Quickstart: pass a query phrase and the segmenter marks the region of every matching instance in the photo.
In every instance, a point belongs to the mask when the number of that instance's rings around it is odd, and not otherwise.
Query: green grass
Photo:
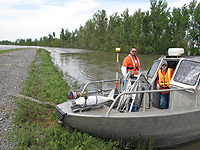
[[[18,143],[15,147],[15,149],[29,149],[33,150],[37,149],[58,150],[69,150],[73,149],[84,150],[93,149],[97,150],[130,149],[131,141],[125,143],[114,141],[107,141],[90,135],[64,125],[58,123],[55,108],[50,106],[38,104],[23,98],[20,98],[16,100],[17,105],[16,105],[14,122],[15,126],[11,129],[14,131],[10,133],[9,139]],[[56,103],[62,103],[67,101],[67,92],[69,91],[69,87],[64,79],[62,78],[63,76],[62,72],[59,72],[52,62],[50,57],[49,52],[43,49],[38,49],[35,58],[31,64],[31,68],[29,71],[28,79],[24,81],[22,89],[20,93],[27,96],[43,101],[46,101]],[[144,149],[141,143],[137,149]]]
[[[53,107],[41,105],[25,99],[21,98],[16,100],[17,104],[15,111],[15,117],[14,122],[16,126],[13,128],[13,132],[11,133],[10,140],[17,141],[18,145],[14,149],[60,149],[58,150],[67,149],[115,149],[119,149],[120,145],[118,142],[107,141],[97,138],[93,137],[90,135],[70,128],[61,124],[57,123],[58,120],[56,115],[55,108]],[[51,61],[51,57],[47,51],[43,49],[38,49],[34,60],[31,64],[31,68],[29,71],[29,75],[26,81],[24,81],[24,85],[21,94],[35,98],[43,101],[43,100],[55,103],[61,103],[67,101],[67,93],[69,90],[69,88],[65,81],[62,77],[62,73],[56,69]]]
[[[17,48],[19,49],[14,49],[6,50],[2,50],[1,49],[0,54],[2,54],[14,51],[21,50],[25,48]]]

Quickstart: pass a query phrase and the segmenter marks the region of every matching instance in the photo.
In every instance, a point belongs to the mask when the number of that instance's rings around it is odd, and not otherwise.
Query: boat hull
[[[113,109],[109,115],[105,115],[109,107],[104,106],[103,108],[98,109],[89,111],[73,113],[68,102],[56,106],[57,111],[62,111],[63,117],[61,120],[64,124],[95,136],[105,139],[121,140],[125,141],[133,137],[132,142],[133,146],[137,147],[138,141],[142,140],[146,141],[146,145],[148,148],[149,143],[153,141],[153,147],[169,147],[196,140],[200,138],[200,108],[188,108],[173,110],[150,110],[146,112],[119,113],[114,110]]]

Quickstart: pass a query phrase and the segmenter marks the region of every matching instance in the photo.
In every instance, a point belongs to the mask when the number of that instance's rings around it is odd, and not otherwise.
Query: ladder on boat
[[[142,108],[143,95],[145,94],[126,94],[121,96],[117,107],[117,111],[122,112],[126,112],[137,111],[141,106]],[[131,79],[129,73],[127,78],[126,76],[125,82],[124,80],[125,84],[124,91],[122,92],[128,92],[141,91],[148,90],[150,89],[149,84],[149,83],[143,74],[138,75],[137,79]],[[144,107],[149,108],[150,106],[150,98],[149,96],[146,102],[148,104]]]

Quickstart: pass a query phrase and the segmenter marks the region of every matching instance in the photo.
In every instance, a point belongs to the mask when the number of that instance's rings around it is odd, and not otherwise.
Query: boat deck
[[[171,110],[172,109],[166,109],[162,110],[154,107],[152,107],[149,109],[145,109],[145,113],[141,107],[139,111],[133,112],[121,113],[116,110],[116,108],[112,109],[111,112],[107,115],[106,116],[107,111],[108,113],[109,107],[104,105],[98,108],[91,109],[89,110],[73,112],[71,108],[71,100],[67,100],[69,101],[58,105],[57,105],[64,113],[65,114],[75,116],[79,116],[96,117],[134,117],[145,117],[160,116],[164,116],[181,114],[193,112],[198,111],[200,111],[200,107],[196,107],[180,108],[175,109]]]

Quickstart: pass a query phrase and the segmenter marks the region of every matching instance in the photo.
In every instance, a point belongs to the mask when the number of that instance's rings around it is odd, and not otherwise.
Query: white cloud
[[[40,4],[40,6],[38,10],[19,10],[16,8],[11,10],[7,9],[15,4],[19,3],[20,5],[21,1],[14,1],[11,6],[6,3],[5,2],[6,8],[2,8],[2,6],[0,12],[4,12],[2,16],[0,16],[1,19],[4,20],[2,25],[0,25],[0,30],[1,38],[0,40],[15,40],[18,38],[31,38],[33,39],[41,37],[46,36],[56,30],[56,34],[58,37],[62,27],[64,29],[68,28],[70,30],[74,30],[75,28],[79,28],[80,24],[84,24],[85,21],[92,17],[92,15],[88,13],[83,14],[82,11],[88,10],[98,6],[98,5],[99,4],[94,1],[90,0],[80,0],[76,1],[72,0],[73,1],[68,1],[64,2],[62,6],[54,6],[49,4],[45,5]],[[19,33],[19,36],[17,36],[17,33]],[[6,19],[6,17],[8,18],[10,19]],[[22,4],[25,5],[27,4]]]
[[[189,3],[193,1],[194,0],[180,0],[176,1],[172,0],[169,0],[168,3],[168,8],[169,6],[172,10],[174,6],[175,7],[178,8],[179,7],[180,8],[184,6],[184,4],[188,5]],[[199,1],[200,0],[198,0],[198,1]]]
[[[56,37],[59,37],[60,32],[62,28],[71,30],[79,29],[80,25],[84,25],[87,20],[93,18],[94,13],[98,10],[104,9],[106,11],[107,17],[117,12],[119,16],[127,7],[129,10],[129,14],[131,15],[137,10],[141,7],[141,11],[146,11],[150,9],[150,0],[142,0],[138,2],[123,1],[119,0],[117,1],[113,0],[109,1],[101,0],[56,0],[58,1],[50,0],[0,0],[0,36],[0,41],[3,40],[15,41],[17,38],[21,38],[25,39],[27,38],[38,39],[49,34],[56,33]],[[172,6],[178,7],[182,7],[184,3],[188,4],[192,1],[184,0],[174,1],[170,0],[168,3],[168,7],[174,8]]]

